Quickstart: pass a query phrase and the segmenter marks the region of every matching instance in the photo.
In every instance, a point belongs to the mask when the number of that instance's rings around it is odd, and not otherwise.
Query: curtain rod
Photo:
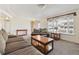
[[[73,14],[75,17],[77,15],[76,12],[72,12],[74,13],[70,13],[66,14],[53,17],[46,18],[48,19],[46,20],[53,18],[59,17],[67,15],[69,15]]]

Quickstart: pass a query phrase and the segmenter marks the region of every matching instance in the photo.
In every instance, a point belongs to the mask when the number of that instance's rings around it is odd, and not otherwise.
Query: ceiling
[[[59,13],[63,11],[64,12],[69,10],[78,9],[79,7],[79,5],[77,4],[48,4],[44,7],[46,8],[41,8],[36,5],[38,4],[0,4],[0,11],[0,15],[3,15],[1,13],[3,13],[9,16],[9,17],[23,19],[33,19],[34,18],[39,19],[45,17],[51,16],[52,14],[52,16]]]

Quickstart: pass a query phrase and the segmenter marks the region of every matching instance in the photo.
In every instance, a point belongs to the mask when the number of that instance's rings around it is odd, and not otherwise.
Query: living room
[[[60,4],[17,4],[19,5],[15,4],[1,4],[0,7],[0,27],[1,31],[0,33],[2,33],[1,36],[2,39],[0,39],[2,41],[0,41],[1,46],[0,51],[2,55],[32,55],[42,55],[46,54],[51,55],[68,55],[68,54],[70,55],[79,54],[79,44],[78,46],[79,42],[79,31],[78,33],[79,29],[78,25],[79,23],[78,21],[79,17],[79,4],[62,4],[64,5]],[[41,41],[40,38],[38,41],[38,42],[42,42],[43,43],[39,43],[39,46],[42,46],[44,48],[43,44],[46,45],[47,45],[49,40],[47,38],[51,39],[52,46],[51,44],[48,44],[52,47],[51,51],[47,52],[48,47],[46,46],[44,47],[47,48],[42,50],[44,50],[43,52],[38,49],[40,48],[36,48],[33,44],[32,42],[32,40],[34,40],[36,35],[38,36],[38,39],[39,37],[39,35],[44,37],[45,38],[44,41]],[[34,41],[33,42],[35,42],[34,44],[38,46],[36,41],[38,40]],[[6,40],[6,41],[4,40],[5,38]],[[47,41],[45,40],[46,38],[47,40]]]

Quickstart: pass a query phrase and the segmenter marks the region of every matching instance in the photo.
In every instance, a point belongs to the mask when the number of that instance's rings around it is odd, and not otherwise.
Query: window
[[[66,15],[54,18],[52,18],[48,19],[48,32],[56,33],[69,34],[74,34],[74,18],[73,14],[69,14],[71,15]]]

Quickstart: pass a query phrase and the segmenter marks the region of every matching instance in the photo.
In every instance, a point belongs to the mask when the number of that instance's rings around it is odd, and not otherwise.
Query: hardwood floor
[[[79,55],[79,45],[77,44],[71,43],[66,41],[60,40],[56,40],[58,41],[54,41],[54,47],[53,51],[52,51],[47,55]],[[20,50],[7,54],[9,55],[44,55],[42,53],[35,48],[30,44],[31,46],[29,46]],[[28,42],[30,43],[30,41]],[[29,40],[30,40],[30,39],[29,38]]]
[[[77,44],[76,44],[69,42],[61,40],[57,40],[59,41],[55,41],[54,44],[54,50],[48,54],[51,55],[53,54],[54,55],[79,55],[79,45]]]

